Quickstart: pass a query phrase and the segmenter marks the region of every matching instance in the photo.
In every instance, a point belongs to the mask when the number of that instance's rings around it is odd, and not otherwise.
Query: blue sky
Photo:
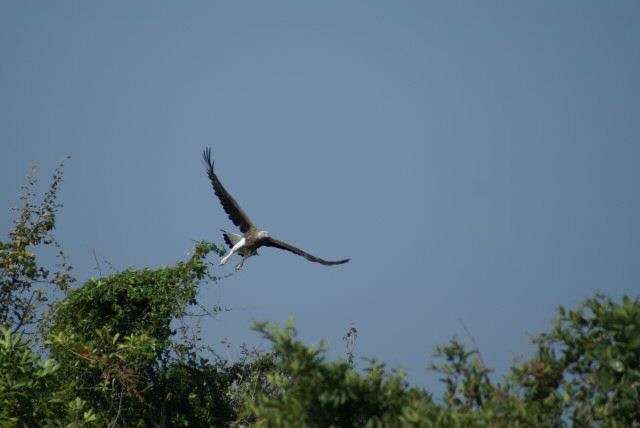
[[[325,258],[352,257],[350,264],[327,268],[269,248],[238,273],[202,291],[202,303],[228,305],[233,311],[203,325],[204,338],[213,344],[228,336],[235,356],[240,342],[259,343],[250,327],[252,319],[281,322],[294,315],[304,341],[328,340],[334,356],[345,352],[341,338],[353,322],[359,330],[355,356],[379,358],[393,367],[405,367],[412,382],[431,386],[435,380],[425,370],[434,346],[454,336],[467,339],[461,320],[475,337],[487,364],[504,372],[516,354],[530,353],[527,336],[547,328],[558,304],[573,306],[596,292],[637,296],[640,276],[640,204],[637,192],[640,181],[640,7],[637,2],[113,2],[8,2],[0,4],[0,225],[8,231],[20,185],[33,162],[39,163],[42,189],[58,161],[69,154],[57,234],[82,280],[97,274],[92,250],[118,268],[167,265],[184,258],[197,238],[222,242],[218,228],[232,228],[210,187],[200,160],[203,148],[211,145],[219,177],[257,224],[275,236]],[[217,272],[233,272],[232,263]]]

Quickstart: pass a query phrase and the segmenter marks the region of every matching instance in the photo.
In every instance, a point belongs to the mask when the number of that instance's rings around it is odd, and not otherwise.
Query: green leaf
[[[624,365],[620,360],[616,359],[612,360],[610,360],[609,364],[612,369],[619,373],[624,371]]]

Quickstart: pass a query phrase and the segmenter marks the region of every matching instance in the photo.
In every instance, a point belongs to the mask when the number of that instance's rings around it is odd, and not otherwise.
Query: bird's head
[[[262,230],[258,232],[258,239],[265,239],[270,237],[270,235],[268,231]]]

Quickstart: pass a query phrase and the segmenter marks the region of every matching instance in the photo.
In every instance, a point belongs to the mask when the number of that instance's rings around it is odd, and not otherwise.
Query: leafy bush
[[[35,174],[35,165],[27,178],[27,183],[22,186],[23,194],[20,198],[23,204],[21,208],[13,208],[21,214],[14,222],[14,228],[9,234],[10,241],[0,242],[0,327],[8,327],[14,332],[21,331],[39,321],[37,317],[42,304],[46,302],[52,289],[68,290],[74,279],[70,274],[72,268],[68,263],[65,255],[52,233],[54,228],[57,212],[61,205],[56,201],[59,187],[63,180],[62,175],[63,161],[56,169],[49,189],[40,203],[32,202],[37,195],[33,189],[36,183]],[[59,260],[56,270],[52,271],[37,264],[34,252],[36,247],[52,246],[56,247]]]
[[[98,418],[87,403],[78,398],[70,399],[73,394],[64,383],[65,379],[59,376],[59,366],[52,358],[44,361],[30,349],[29,342],[20,334],[13,334],[7,327],[0,331],[0,408],[0,427],[64,427],[97,427]]]
[[[559,317],[552,331],[540,335],[535,341],[538,348],[537,354],[533,359],[514,370],[514,378],[523,388],[523,398],[531,402],[537,411],[561,415],[563,420],[569,419],[576,426],[640,427],[640,302],[625,296],[620,304],[605,296],[599,295],[585,301],[578,309],[568,311],[561,306],[558,311]]]
[[[167,390],[167,381],[177,381],[177,372],[185,376],[177,385],[190,394],[198,392],[197,386],[209,383],[215,385],[221,382],[227,386],[228,381],[218,379],[217,369],[203,360],[197,361],[195,354],[181,353],[188,345],[171,340],[173,321],[183,316],[187,307],[194,304],[198,284],[209,276],[204,259],[208,253],[217,248],[213,244],[199,243],[188,261],[178,263],[174,266],[157,269],[128,270],[100,279],[91,279],[81,287],[69,293],[68,297],[54,308],[47,334],[47,342],[53,355],[60,363],[62,372],[76,379],[76,389],[82,398],[93,403],[98,410],[126,427],[141,423],[148,425],[159,418],[165,418],[168,403],[179,401],[183,398],[159,393]],[[191,355],[186,360],[182,355]],[[178,418],[177,412],[172,418]]]
[[[326,362],[324,356],[326,349],[324,343],[318,348],[307,346],[294,339],[294,328],[291,320],[284,329],[265,323],[258,323],[255,328],[272,342],[272,352],[275,364],[266,377],[273,388],[267,393],[261,393],[246,400],[246,411],[256,418],[255,426],[260,427],[280,426],[285,427],[350,427],[421,426],[420,421],[438,413],[438,408],[432,402],[429,394],[419,389],[409,387],[402,373],[388,373],[383,365],[372,362],[364,376],[355,371],[347,361]]]

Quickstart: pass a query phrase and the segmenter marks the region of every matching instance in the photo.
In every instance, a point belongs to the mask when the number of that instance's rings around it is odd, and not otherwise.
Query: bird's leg
[[[256,254],[255,253],[245,256],[243,256],[242,260],[235,266],[235,270],[238,271],[242,268],[244,263],[246,260]]]
[[[221,259],[219,263],[220,265],[224,265],[230,257],[242,247],[244,246],[245,242],[246,242],[244,237],[238,241],[231,249],[227,255],[226,255]]]

